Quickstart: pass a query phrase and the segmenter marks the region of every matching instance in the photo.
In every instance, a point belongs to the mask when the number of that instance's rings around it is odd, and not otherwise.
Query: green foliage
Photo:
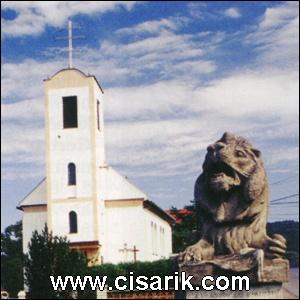
[[[87,275],[96,276],[107,276],[107,282],[108,286],[114,286],[114,281],[117,276],[126,276],[128,279],[131,271],[135,277],[140,276],[146,276],[149,278],[152,276],[158,276],[156,275],[163,276],[174,275],[173,264],[171,260],[158,260],[160,261],[148,262],[122,263],[118,264],[109,264],[109,263],[96,266],[89,268]]]
[[[1,288],[9,292],[10,296],[16,297],[18,292],[23,289],[23,254],[22,247],[22,222],[20,221],[15,224],[8,226],[2,234],[1,232]]]
[[[72,290],[70,285],[68,285],[65,291],[54,291],[50,279],[50,275],[57,277],[70,275],[72,276],[83,275],[86,269],[87,263],[86,259],[82,253],[70,249],[66,238],[55,236],[48,232],[48,228],[46,227],[40,235],[36,230],[33,234],[29,246],[29,252],[25,259],[25,281],[29,289],[29,297],[32,299],[67,299],[72,298]]]
[[[186,206],[182,209],[178,209],[175,207],[170,208],[170,214],[177,220],[173,228],[173,233],[172,237],[173,243],[173,252],[178,253],[182,251],[189,245],[193,244],[196,240],[197,236],[197,232],[196,227],[197,229],[196,211],[194,205],[189,205],[191,206]]]

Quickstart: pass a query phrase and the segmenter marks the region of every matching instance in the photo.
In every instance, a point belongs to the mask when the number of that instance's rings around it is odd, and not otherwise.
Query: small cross
[[[138,261],[137,260],[137,252],[140,251],[136,248],[135,244],[133,248],[134,249],[131,249],[127,248],[127,243],[124,243],[124,247],[123,249],[119,249],[119,252],[124,252],[125,260],[126,262],[127,260],[127,253],[129,252],[133,252],[134,256],[134,262]]]
[[[134,252],[134,262],[138,261],[137,260],[137,252],[140,251],[136,248],[135,244],[133,248],[134,249],[130,250]]]
[[[124,254],[124,260],[127,261],[127,254],[129,251],[129,249],[127,247],[127,243],[124,243],[124,248],[123,249],[119,249],[119,252],[123,252]]]

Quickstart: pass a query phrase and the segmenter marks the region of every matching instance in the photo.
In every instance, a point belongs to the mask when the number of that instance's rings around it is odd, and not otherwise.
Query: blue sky
[[[206,146],[221,137],[223,131],[230,131],[246,137],[262,151],[271,186],[271,200],[298,193],[299,165],[298,145],[299,53],[299,4],[295,2],[267,1],[179,2],[79,1],[3,1],[1,10],[2,68],[1,76],[2,176],[1,202],[2,212],[1,224],[2,228],[21,218],[21,213],[15,209],[16,205],[44,176],[43,80],[67,65],[66,41],[54,39],[66,35],[66,21],[70,17],[77,28],[74,33],[86,37],[75,41],[74,66],[97,77],[105,91],[105,113],[107,161],[147,193],[152,200],[165,209],[171,206],[181,207],[188,204],[193,197],[193,184],[200,173]],[[298,210],[299,197],[295,196],[271,207],[269,220],[299,219]]]

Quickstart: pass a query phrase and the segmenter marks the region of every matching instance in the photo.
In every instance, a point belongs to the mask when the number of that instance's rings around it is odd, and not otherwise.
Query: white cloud
[[[35,98],[40,96],[43,92],[43,80],[52,75],[56,72],[63,67],[63,62],[59,61],[52,61],[42,62],[31,59],[25,59],[24,61],[17,63],[2,63],[1,74],[1,83],[2,87],[1,92],[1,97],[7,99],[22,100],[30,98]]]
[[[104,85],[114,84],[123,85],[145,77],[154,76],[156,81],[161,80],[187,78],[197,77],[215,72],[218,66],[212,59],[207,60],[202,57],[208,54],[212,54],[225,37],[224,33],[218,32],[214,33],[208,32],[200,34],[176,34],[172,32],[163,30],[158,35],[154,36],[139,38],[127,43],[122,43],[118,41],[103,40],[99,48],[91,49],[86,47],[80,52],[74,54],[74,64],[84,71],[96,74],[100,81],[104,78]],[[42,88],[41,81],[47,77],[52,75],[58,70],[66,66],[68,59],[61,59],[67,54],[62,54],[61,49],[53,48],[43,50],[49,61],[38,61],[31,59],[27,59],[17,63],[7,63],[4,61],[2,68],[2,97],[6,99],[10,98],[23,100],[24,98],[36,98],[42,94]],[[51,60],[48,59],[51,54]]]
[[[283,146],[267,149],[265,154],[266,159],[266,163],[270,165],[278,164],[279,162],[283,162],[286,164],[288,161],[296,163],[296,165],[300,164],[297,162],[299,158],[299,147],[297,146],[287,146],[289,147]],[[295,170],[296,168],[298,166],[295,166]]]
[[[269,25],[258,26],[247,40],[252,43],[259,42],[260,49],[270,49],[268,55],[273,63],[271,68],[266,58],[267,51],[261,50],[258,54],[261,63],[253,68],[244,68],[217,79],[204,80],[204,75],[215,75],[219,67],[214,60],[214,51],[226,37],[226,33],[218,33],[180,34],[170,19],[153,20],[139,24],[132,28],[132,34],[146,32],[156,35],[132,40],[125,45],[118,41],[104,40],[99,49],[84,49],[84,55],[79,55],[75,62],[81,69],[94,73],[101,83],[102,77],[112,87],[105,89],[105,106],[107,153],[109,163],[120,165],[129,170],[129,174],[136,174],[135,169],[139,168],[141,176],[167,176],[200,172],[205,147],[218,138],[226,130],[235,132],[258,142],[263,152],[275,141],[285,140],[288,136],[294,140],[297,132],[299,86],[297,69],[279,68],[274,58],[276,46],[283,53],[285,47],[289,58],[291,51],[297,52],[296,18],[278,22],[283,25],[280,30],[272,29],[271,34],[266,34],[264,28],[273,28]],[[43,165],[43,131],[40,123],[43,118],[43,94],[42,79],[53,74],[64,65],[63,61],[40,62],[33,60],[25,60],[19,63],[4,63],[2,84],[5,103],[3,107],[4,132],[3,143],[3,158],[8,164],[24,162]],[[270,155],[269,166],[286,160],[289,155],[294,158],[295,146],[287,146],[287,156],[283,155],[281,160],[275,157],[277,146]],[[146,80],[136,85],[130,82],[145,77]],[[21,177],[23,168],[15,164]],[[12,104],[11,99],[23,101]],[[123,32],[129,33],[130,28],[125,28]],[[16,172],[8,176],[20,176]],[[32,116],[34,122],[27,121]],[[206,53],[211,59],[205,59]],[[260,22],[267,22],[265,17]],[[148,80],[153,75],[155,80]]]
[[[118,34],[127,34],[131,35],[145,33],[155,34],[159,33],[164,30],[171,31],[175,31],[177,30],[186,24],[189,20],[185,17],[168,17],[170,18],[165,18],[158,20],[152,20],[143,22],[131,27],[127,27],[119,29],[115,32]]]
[[[136,1],[26,1],[22,2],[18,1],[2,1],[2,10],[10,9],[13,10],[17,13],[17,17],[12,20],[1,19],[2,35],[15,37],[25,35],[37,35],[44,31],[45,27],[51,25],[49,26],[61,27],[66,22],[67,18],[80,14],[91,15],[101,14],[122,8],[129,10],[136,4]]]
[[[278,6],[272,8],[268,8],[257,26],[256,30],[248,35],[246,41],[248,44],[255,45],[258,52],[260,53],[259,58],[257,63],[271,66],[278,69],[287,68],[298,69],[299,61],[299,2],[286,2]]]
[[[167,80],[131,87],[113,87],[105,90],[105,119],[110,120],[106,124],[106,133],[108,161],[114,164],[120,164],[129,167],[146,167],[147,171],[141,171],[145,176],[159,172],[160,176],[167,176],[181,172],[189,173],[197,170],[201,166],[193,164],[200,152],[204,153],[206,145],[219,138],[223,131],[228,130],[260,141],[261,146],[266,148],[266,141],[285,139],[288,132],[292,138],[297,130],[296,125],[298,121],[298,74],[294,72],[288,72],[272,73],[265,70],[261,72],[247,71],[237,73],[218,80],[202,83],[198,80],[189,81]],[[4,122],[4,134],[2,140],[2,153],[5,162],[10,163],[30,162],[42,164],[44,159],[43,154],[43,148],[44,136],[41,124],[43,117],[43,98],[42,80],[35,79],[36,86],[40,86],[36,93],[37,97],[19,102],[2,104],[2,118]],[[29,61],[32,68],[28,68],[28,77],[19,78],[25,96],[32,87],[26,84],[26,80],[31,80],[31,69],[44,69],[45,64],[37,62]],[[268,124],[273,118],[278,120],[272,129]],[[16,74],[10,64],[11,77]],[[23,171],[13,173],[18,177]],[[19,89],[17,80],[15,89]],[[253,120],[265,120],[257,123]],[[20,69],[25,69],[25,63]],[[37,72],[36,77],[42,76]],[[15,68],[20,68],[19,63]]]
[[[1,104],[1,111],[2,121],[22,122],[28,122],[33,123],[31,122],[36,121],[43,120],[44,112],[44,101],[42,97],[36,99],[32,99],[16,102],[9,104]]]
[[[146,53],[153,51],[157,52],[159,51],[166,50],[168,46],[172,49],[174,46],[178,46],[182,45],[183,47],[184,42],[188,41],[188,36],[181,35],[177,35],[170,32],[162,32],[159,36],[151,37],[140,40],[127,44],[118,45],[105,42],[103,42],[100,49],[106,53],[110,53],[113,51],[123,50],[125,54],[138,55]]]
[[[140,38],[131,42],[125,43],[115,41],[103,40],[99,49],[93,49],[87,48],[83,49],[82,54],[76,54],[74,60],[75,65],[84,70],[97,75],[100,81],[104,78],[104,87],[110,85],[132,85],[132,82],[144,82],[144,79],[157,81],[162,80],[171,80],[187,78],[201,78],[201,76],[215,72],[218,67],[212,59],[204,59],[203,56],[212,53],[224,37],[224,35],[219,33],[213,34],[209,33],[204,38],[189,34],[175,34],[171,32],[162,31],[161,33],[155,36]]]
[[[34,124],[27,123],[26,125],[23,124],[21,125],[15,122],[6,123],[2,130],[3,136],[1,136],[2,145],[1,150],[2,155],[6,162],[13,162],[18,163],[22,160],[25,162],[34,162],[41,163],[41,160],[37,159],[37,157],[41,157],[41,151],[43,148],[44,131],[43,126]],[[19,157],[16,160],[15,154]]]
[[[226,77],[222,79],[212,81],[208,84],[202,84],[196,81],[186,82],[176,81],[163,81],[150,85],[143,86],[108,89],[106,93],[107,97],[107,112],[110,117],[118,119],[129,118],[149,118],[156,115],[171,115],[179,111],[186,114],[205,112],[228,117],[242,117],[265,116],[265,118],[276,117],[283,119],[296,118],[298,114],[299,85],[297,72],[288,72],[272,73],[265,70],[265,72],[243,72]],[[130,103],[130,109],[127,108]]]
[[[213,60],[204,59],[203,56],[212,53],[225,36],[218,32],[214,34],[210,34],[204,38],[189,34],[176,34],[172,32],[163,31],[155,36],[141,38],[125,44],[111,41],[103,41],[99,50],[86,50],[82,62],[82,66],[90,65],[94,72],[99,74],[99,78],[112,79],[112,82],[119,80],[130,82],[134,79],[155,76],[156,80],[177,79],[181,78],[185,70],[189,69],[193,72],[185,72],[184,76],[194,77],[198,75],[208,74],[213,72],[218,68]],[[99,66],[95,65],[95,61],[99,61]],[[117,75],[117,78],[110,75],[110,74]],[[98,56],[101,52],[101,57]]]
[[[287,118],[298,115],[299,97],[299,77],[298,72],[275,72],[271,70],[263,70],[263,72],[242,72],[211,83],[205,88],[200,87],[196,93],[199,107],[203,109],[215,110],[222,114],[230,116],[249,116],[253,115],[275,116],[283,117]]]
[[[175,73],[179,75],[184,76],[188,73],[188,77],[195,76],[193,75],[208,74],[214,72],[217,68],[216,64],[212,61],[204,60],[194,60],[196,61],[189,60],[191,61],[186,61],[175,64],[177,65],[173,65],[167,70],[165,70],[169,73],[173,74]]]
[[[2,169],[2,178],[3,180],[12,181],[12,182],[16,180],[20,181],[22,179],[26,178],[26,180],[34,179],[36,185],[37,180],[39,180],[45,176],[45,172],[43,166],[39,165],[40,166],[34,166],[34,165],[30,163],[30,164],[20,166],[4,167]]]
[[[259,25],[259,30],[266,30],[275,29],[280,27],[288,23],[299,15],[299,3],[295,1],[288,1],[290,2],[285,2],[281,5],[270,8],[267,8],[262,19],[262,20]]]
[[[230,8],[226,9],[224,13],[225,15],[226,16],[232,18],[240,18],[241,16],[240,11],[236,8]]]

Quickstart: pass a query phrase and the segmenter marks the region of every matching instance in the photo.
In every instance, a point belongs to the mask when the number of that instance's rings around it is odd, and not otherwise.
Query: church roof
[[[47,205],[46,194],[46,178],[43,179],[43,180],[39,182],[35,188],[24,197],[19,203],[17,207],[17,208],[22,210],[22,208],[28,206]]]
[[[110,166],[106,165],[108,166],[102,167],[102,174],[105,181],[105,192],[105,200],[110,202],[116,202],[122,200],[128,200],[133,199],[140,200],[144,208],[147,209],[157,215],[171,224],[174,223],[175,219],[158,206],[152,201],[148,200],[148,196],[129,181],[127,177],[123,176]],[[21,200],[17,207],[18,209],[23,210],[24,207],[33,206],[38,206],[47,205],[46,194],[46,177],[38,183],[36,187]]]
[[[103,185],[104,189],[104,196],[105,200],[133,199],[137,198],[146,200],[149,197],[144,193],[132,183],[128,179],[127,177],[123,176],[110,166],[107,165],[101,169],[99,176],[105,175],[101,178],[104,178],[105,182]],[[40,182],[38,183],[36,187],[21,200],[17,207],[17,208],[22,210],[22,207],[29,206],[43,205],[47,205],[46,194],[46,177]]]
[[[131,199],[141,198],[145,200],[148,199],[148,196],[132,183],[129,180],[126,176],[123,176],[112,167],[108,165],[101,168],[104,173],[105,183],[105,199],[108,200]],[[101,171],[100,175],[101,177]]]
[[[158,206],[153,202],[149,200],[145,200],[143,203],[143,207],[146,209],[147,209],[157,215],[163,219],[171,225],[175,224],[176,221],[174,217],[170,215],[165,211]]]

